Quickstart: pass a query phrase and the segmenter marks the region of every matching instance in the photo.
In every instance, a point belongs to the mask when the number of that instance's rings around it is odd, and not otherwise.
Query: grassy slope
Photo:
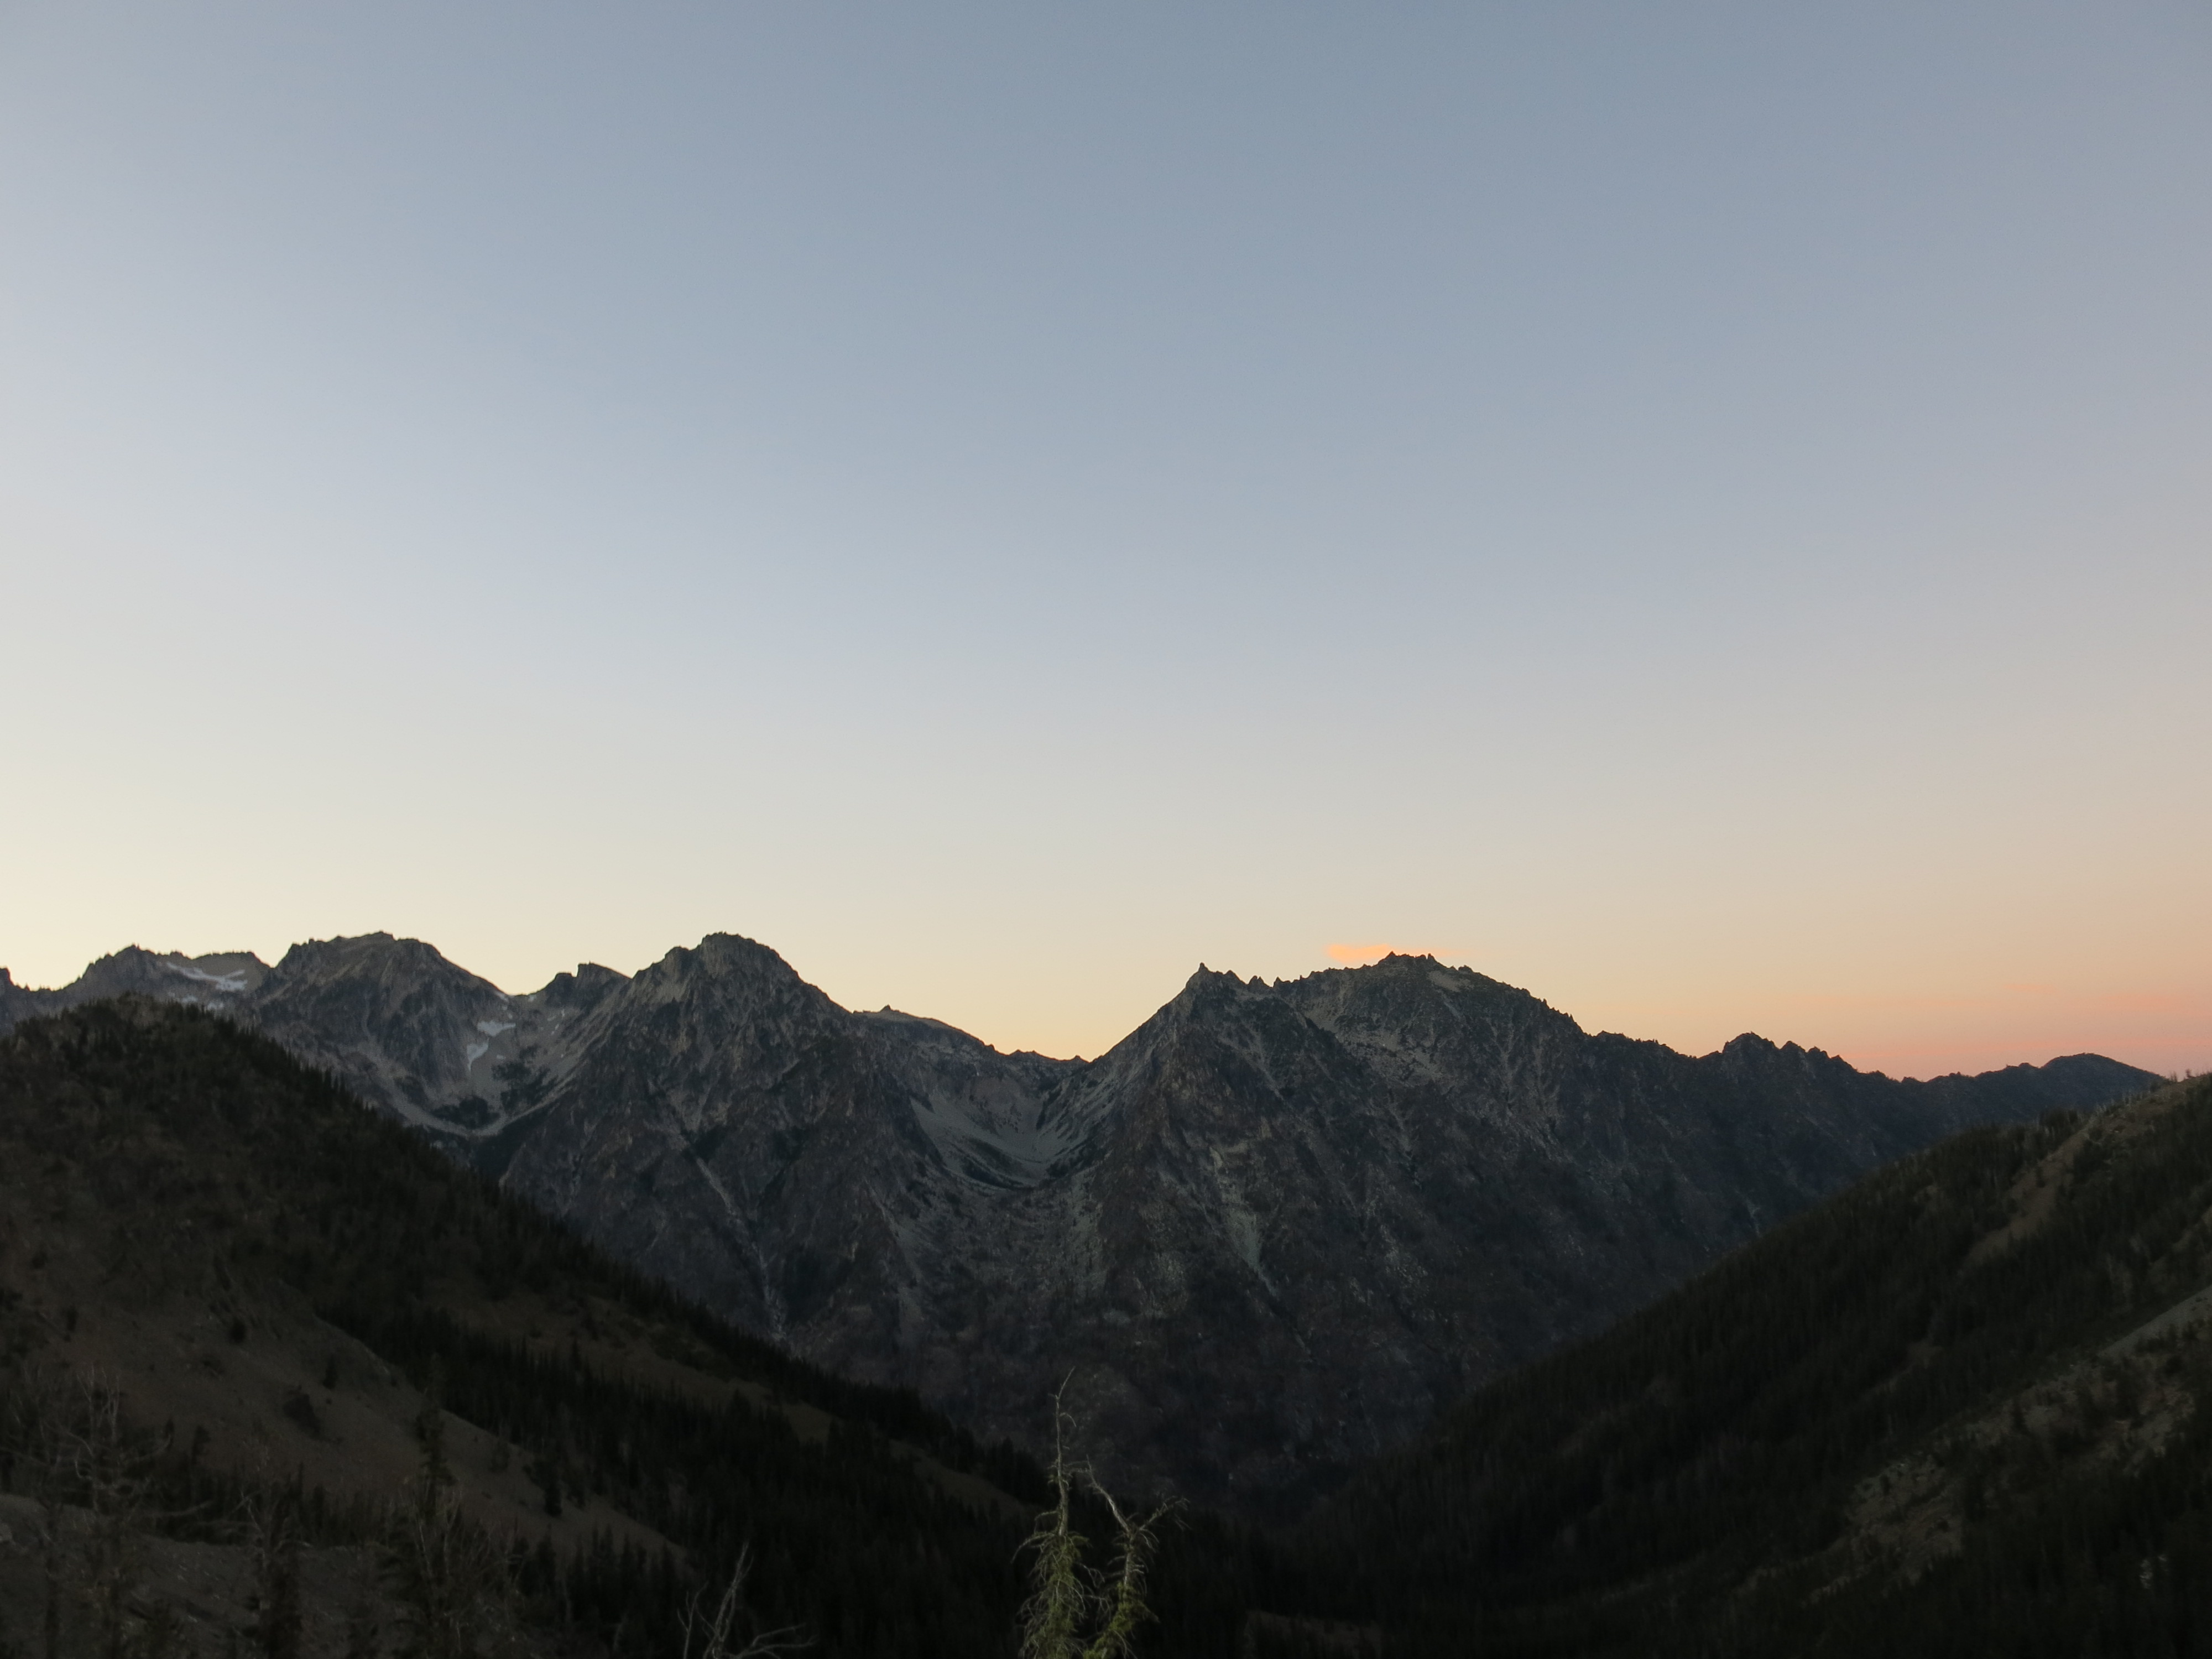
[[[1355,1562],[1407,1651],[1516,1653],[1952,1651],[2168,1653],[2212,1641],[2212,1082],[2197,1081],[2124,1103],[2088,1119],[2056,1114],[2037,1126],[1971,1132],[1889,1169],[1765,1237],[1606,1335],[1481,1391],[1428,1443],[1368,1472],[1311,1527],[1315,1542]]]

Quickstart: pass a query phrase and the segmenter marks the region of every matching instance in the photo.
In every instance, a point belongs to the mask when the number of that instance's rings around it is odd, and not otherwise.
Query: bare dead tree
[[[692,1593],[680,1622],[684,1636],[683,1659],[694,1659],[694,1643],[699,1644],[696,1659],[774,1659],[775,1656],[799,1653],[813,1644],[797,1625],[751,1633],[742,1648],[732,1647],[740,1619],[750,1619],[744,1590],[753,1564],[750,1544],[740,1547],[729,1579],[711,1613],[703,1607],[704,1587]]]
[[[84,1588],[96,1649],[102,1659],[124,1659],[131,1632],[128,1602],[140,1575],[149,1489],[140,1459],[127,1441],[122,1419],[120,1390],[95,1371],[77,1377],[76,1421],[68,1431],[76,1479],[91,1514],[83,1544]]]
[[[14,1467],[38,1507],[29,1548],[40,1562],[42,1583],[41,1652],[44,1659],[58,1659],[68,1563],[66,1527],[71,1462],[67,1433],[65,1392],[51,1373],[26,1367],[15,1374],[8,1392],[7,1431]]]
[[[1035,1590],[1020,1611],[1022,1659],[1133,1659],[1135,1632],[1154,1616],[1145,1598],[1149,1565],[1158,1546],[1157,1526],[1169,1506],[1163,1505],[1141,1516],[1123,1509],[1086,1463],[1069,1460],[1066,1437],[1078,1426],[1061,1405],[1064,1387],[1054,1395],[1055,1436],[1050,1476],[1056,1494],[1054,1506],[1042,1515],[1024,1548],[1035,1553]],[[1115,1565],[1110,1574],[1098,1571],[1086,1559],[1087,1540],[1074,1528],[1073,1502],[1077,1489],[1086,1489],[1105,1504],[1115,1528]]]
[[[504,1586],[497,1553],[464,1514],[458,1493],[440,1489],[411,1506],[400,1525],[396,1547],[396,1577],[403,1608],[404,1651],[411,1659],[477,1659],[487,1641]]]
[[[142,1613],[134,1606],[141,1584],[145,1534],[159,1517],[152,1509],[151,1453],[130,1434],[122,1416],[122,1394],[112,1380],[94,1370],[67,1378],[27,1368],[10,1380],[7,1429],[16,1468],[28,1474],[38,1508],[31,1547],[40,1561],[43,1582],[41,1646],[44,1659],[59,1659],[64,1607],[71,1600],[82,1601],[88,1612],[93,1650],[103,1659],[147,1659],[172,1647],[178,1638],[173,1616],[159,1606]]]
[[[303,1620],[300,1589],[301,1531],[290,1498],[281,1486],[264,1480],[259,1491],[249,1492],[240,1504],[240,1516],[254,1587],[255,1632],[264,1659],[300,1659]]]
[[[513,1585],[505,1556],[485,1530],[465,1515],[444,1453],[442,1420],[433,1385],[417,1427],[423,1449],[422,1467],[406,1510],[397,1522],[386,1556],[403,1607],[402,1652],[408,1659],[475,1659],[510,1642],[513,1633]]]

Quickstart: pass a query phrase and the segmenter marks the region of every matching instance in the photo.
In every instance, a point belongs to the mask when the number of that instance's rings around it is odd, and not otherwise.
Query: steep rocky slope
[[[2103,1103],[2156,1079],[2094,1055],[1930,1083],[1897,1083],[1823,1054],[1746,1036],[1702,1059],[1580,1028],[1528,994],[1421,957],[1269,984],[1202,970],[1153,1018],[1094,1063],[1005,1054],[933,1020],[843,1011],[761,945],[716,935],[629,978],[588,967],[527,996],[507,996],[416,943],[379,936],[298,946],[260,978],[234,968],[222,1002],[650,1272],[809,1357],[870,1380],[909,1384],[984,1431],[1040,1441],[1047,1395],[1062,1379],[1114,1471],[1262,1513],[1297,1510],[1356,1461],[1407,1440],[1466,1389],[1640,1307],[1729,1249],[1874,1167],[1971,1124]],[[137,953],[106,960],[202,1000],[215,968]]]

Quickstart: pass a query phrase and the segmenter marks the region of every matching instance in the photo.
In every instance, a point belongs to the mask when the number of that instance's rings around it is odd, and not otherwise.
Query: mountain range
[[[1272,983],[1200,969],[1151,1019],[1095,1061],[1004,1053],[929,1018],[842,1009],[761,944],[716,934],[631,976],[586,964],[527,995],[506,994],[419,942],[379,934],[296,945],[272,967],[243,953],[189,958],[131,949],[102,959],[64,990],[24,990],[0,970],[0,1025],[125,991],[203,1006],[265,1034],[608,1249],[723,1316],[853,1378],[908,1387],[980,1433],[1043,1445],[1058,1384],[1109,1474],[1262,1516],[1301,1513],[1362,1461],[1407,1442],[1468,1391],[1644,1306],[1730,1250],[1869,1170],[1975,1123],[2019,1122],[2140,1092],[2157,1078],[2094,1054],[1917,1083],[1859,1072],[1836,1057],[1746,1035],[1702,1058],[1581,1027],[1533,995],[1465,969],[1411,956]]]

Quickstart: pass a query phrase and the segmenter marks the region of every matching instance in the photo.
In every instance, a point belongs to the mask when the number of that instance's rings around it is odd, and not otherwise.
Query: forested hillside
[[[1766,1237],[1613,1332],[1480,1391],[1428,1443],[1366,1471],[1310,1528],[1309,1541],[1352,1566],[1406,1654],[2179,1655],[2212,1649],[2212,1080],[2197,1080],[2085,1117],[2057,1112],[2033,1126],[1975,1130],[1893,1166]]]
[[[627,1655],[676,1654],[688,1595],[723,1583],[741,1548],[752,1553],[747,1597],[760,1628],[793,1626],[823,1656],[1010,1654],[1023,1581],[1016,1551],[1048,1492],[1037,1466],[1006,1446],[984,1447],[903,1392],[846,1383],[694,1310],[570,1235],[265,1042],[202,1012],[125,1000],[28,1023],[0,1045],[0,1304],[4,1304],[8,1449],[0,1464],[21,1537],[51,1501],[66,1595],[23,1565],[0,1571],[0,1641],[31,1654],[54,1598],[61,1650],[92,1653],[112,1640],[228,1654],[242,1637],[269,1652],[428,1650],[406,1539],[424,1504],[443,1497],[483,1559],[477,1588],[495,1604],[465,1645],[489,1650],[499,1632]],[[1170,1534],[1158,1581],[1160,1653],[1228,1652],[1255,1600],[1297,1609],[1311,1581],[1285,1573],[1259,1539],[1194,1515]],[[306,1581],[339,1583],[352,1608],[308,1607],[303,1636],[269,1626],[258,1593],[210,1588],[168,1601],[134,1579],[135,1605],[107,1597],[89,1539],[128,1522],[179,1576],[217,1571],[189,1551],[230,1546],[265,1579],[271,1507],[314,1565]]]

